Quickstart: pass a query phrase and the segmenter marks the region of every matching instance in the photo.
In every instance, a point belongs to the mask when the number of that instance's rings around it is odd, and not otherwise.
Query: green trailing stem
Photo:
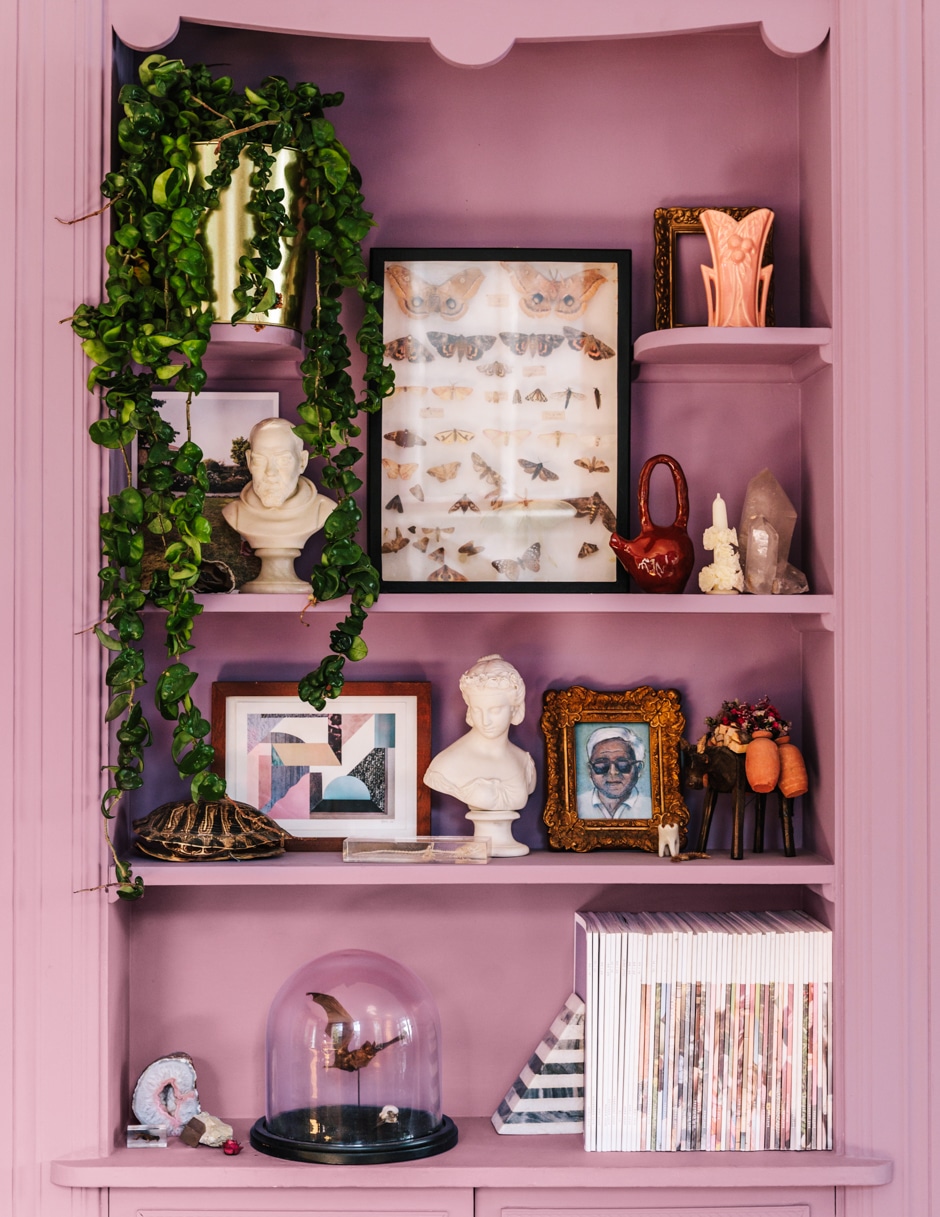
[[[367,655],[361,629],[379,593],[379,575],[355,539],[362,516],[353,496],[362,484],[354,469],[362,454],[351,442],[360,434],[357,413],[375,411],[393,388],[393,373],[384,360],[378,286],[370,283],[360,245],[374,223],[364,206],[360,178],[325,112],[341,103],[342,93],[322,94],[316,85],[268,77],[257,90],[235,91],[229,77],[213,77],[206,67],[152,54],[139,68],[139,83],[120,89],[119,164],[101,185],[114,217],[103,301],[79,305],[70,321],[92,365],[87,386],[101,397],[101,417],[89,427],[94,443],[122,453],[127,482],[100,516],[103,563],[99,576],[106,614],[95,632],[109,653],[107,722],[115,724],[117,750],[101,805],[107,842],[116,863],[119,896],[133,900],[142,894],[142,882],[114,852],[107,825],[121,796],[140,787],[151,734],[139,694],[146,681],[143,647],[145,604],[164,609],[167,663],[153,685],[158,714],[173,723],[172,760],[197,802],[225,797],[225,781],[212,772],[210,725],[190,697],[197,675],[185,662],[200,606],[193,592],[211,530],[203,511],[208,484],[200,449],[188,436],[174,449],[176,434],[160,413],[160,393],[170,390],[197,395],[207,382],[202,361],[210,341],[213,316],[208,265],[200,234],[206,214],[217,205],[243,150],[253,163],[251,211],[255,222],[253,252],[240,259],[234,321],[275,305],[270,271],[280,265],[280,238],[297,236],[279,189],[270,189],[273,153],[286,146],[297,149],[306,186],[305,237],[316,275],[315,301],[301,366],[303,396],[296,432],[322,464],[321,481],[338,503],[324,525],[324,552],[311,578],[313,598],[321,602],[349,595],[349,611],[330,633],[329,654],[300,683],[300,696],[318,709],[342,691],[345,664]],[[360,295],[365,313],[355,341],[364,356],[366,389],[358,400],[348,371],[351,353],[341,323],[341,296],[350,289]],[[142,563],[147,532],[164,543],[164,565],[143,588]],[[194,144],[217,142],[217,165],[201,184],[192,170]],[[136,487],[132,482],[128,451],[136,440],[140,457]],[[189,483],[184,493],[172,490],[182,476]]]

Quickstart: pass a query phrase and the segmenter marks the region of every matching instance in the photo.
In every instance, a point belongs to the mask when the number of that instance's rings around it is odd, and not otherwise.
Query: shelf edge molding
[[[112,0],[111,17],[114,30],[124,43],[138,51],[156,51],[174,39],[182,22],[297,34],[386,40],[428,41],[440,58],[456,66],[483,67],[503,59],[517,41],[548,41],[640,37],[734,29],[758,26],[766,46],[777,55],[795,57],[816,49],[827,37],[831,22],[830,0],[789,0],[782,14],[778,0],[715,0],[706,8],[696,0],[676,0],[666,9],[643,0],[623,0],[614,8],[600,0],[584,0],[577,6],[545,5],[542,0],[516,0],[509,6],[501,0],[482,0],[460,7],[436,3],[389,4],[387,0],[353,0],[312,13],[308,0],[280,0],[274,11],[246,0],[200,0],[145,6],[137,0]]]

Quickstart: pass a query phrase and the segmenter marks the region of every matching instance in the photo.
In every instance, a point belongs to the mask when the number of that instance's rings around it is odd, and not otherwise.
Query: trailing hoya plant
[[[213,322],[209,269],[200,229],[228,184],[243,150],[252,163],[253,249],[239,260],[236,321],[278,304],[270,273],[281,260],[280,237],[297,237],[295,220],[284,207],[283,190],[270,188],[275,151],[288,146],[298,151],[304,184],[304,236],[315,281],[315,300],[304,340],[299,436],[324,463],[320,477],[338,504],[325,522],[323,555],[312,576],[312,596],[320,602],[350,596],[349,611],[330,634],[330,653],[300,683],[300,696],[319,709],[343,687],[345,661],[364,658],[363,622],[379,591],[378,574],[354,537],[362,515],[353,497],[362,482],[353,469],[362,454],[349,442],[360,434],[356,413],[374,411],[392,388],[393,372],[385,365],[377,287],[368,278],[360,244],[374,222],[363,206],[360,177],[325,113],[344,99],[341,93],[324,94],[312,83],[289,86],[284,77],[270,76],[255,90],[236,91],[229,77],[215,77],[204,67],[153,54],[140,65],[139,82],[120,90],[119,163],[101,185],[114,219],[104,300],[79,305],[70,321],[92,363],[87,386],[101,396],[102,416],[89,427],[93,442],[122,454],[125,485],[110,496],[99,521],[104,563],[99,573],[106,612],[95,633],[112,655],[106,674],[110,697],[105,719],[116,724],[117,752],[102,801],[105,837],[117,868],[118,895],[132,900],[142,894],[143,882],[117,855],[107,826],[122,795],[140,787],[151,731],[140,696],[145,680],[143,609],[148,603],[164,611],[167,662],[153,684],[156,709],[174,723],[171,755],[195,802],[225,798],[225,781],[211,771],[210,725],[190,695],[197,675],[182,658],[190,651],[194,620],[202,610],[193,593],[211,528],[203,510],[208,483],[201,451],[188,434],[179,438],[160,414],[160,394],[168,390],[197,395],[207,380],[202,364]],[[348,370],[351,355],[340,319],[342,293],[355,290],[365,305],[357,342],[365,358],[365,390],[358,401]],[[144,588],[142,563],[147,532],[163,540],[164,562]],[[203,180],[192,172],[194,144],[203,140],[216,144],[217,165]],[[137,440],[140,462],[134,484],[129,453]],[[184,494],[175,489],[181,474],[189,482]]]

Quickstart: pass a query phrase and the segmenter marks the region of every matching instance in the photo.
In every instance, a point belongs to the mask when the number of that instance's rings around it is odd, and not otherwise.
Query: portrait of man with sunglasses
[[[586,763],[584,771],[590,778],[591,788],[577,794],[578,819],[602,819],[635,820],[652,818],[652,804],[648,780],[641,782],[645,767],[646,749],[641,737],[625,724],[600,727],[588,736],[585,747]]]

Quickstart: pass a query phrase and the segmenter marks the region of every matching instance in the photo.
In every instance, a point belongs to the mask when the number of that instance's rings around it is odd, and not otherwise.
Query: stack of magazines
[[[597,1151],[831,1149],[831,1082],[830,1041],[832,952],[830,930],[801,911],[721,913],[576,913],[575,987],[585,1002],[585,1149]]]

